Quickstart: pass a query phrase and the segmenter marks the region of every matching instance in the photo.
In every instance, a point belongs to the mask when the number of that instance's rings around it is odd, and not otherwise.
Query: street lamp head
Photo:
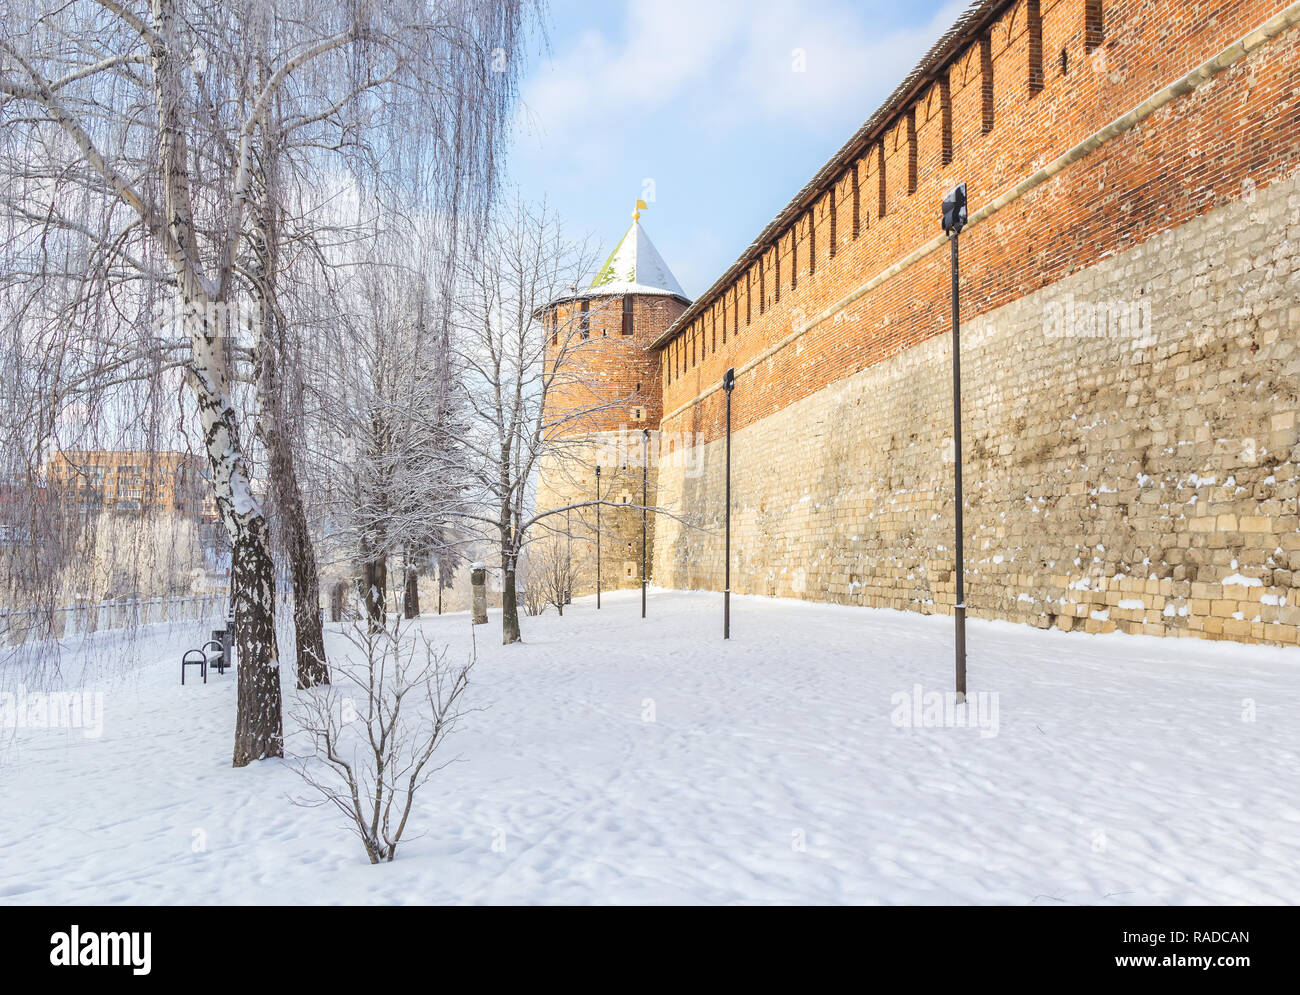
[[[729,393],[733,390],[735,381],[735,371],[733,366],[724,373],[722,384],[723,389]]]
[[[648,442],[650,435],[650,429],[647,427],[643,429],[643,440]]]
[[[596,476],[600,478],[601,472],[601,466],[597,465],[595,469]]]
[[[959,234],[968,221],[967,206],[966,184],[964,182],[951,189],[944,197],[942,203],[942,225],[944,232],[951,237]]]

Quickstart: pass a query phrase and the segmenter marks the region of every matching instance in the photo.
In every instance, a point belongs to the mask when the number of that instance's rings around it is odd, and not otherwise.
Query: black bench
[[[203,647],[186,651],[182,658],[182,685],[185,685],[185,674],[187,666],[195,666],[199,667],[203,682],[207,683],[207,674],[209,667],[215,668],[219,674],[224,675],[225,670],[229,665],[225,643],[218,639],[211,639]]]

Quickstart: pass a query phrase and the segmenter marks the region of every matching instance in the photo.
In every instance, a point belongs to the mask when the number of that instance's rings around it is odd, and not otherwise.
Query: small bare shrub
[[[311,740],[313,752],[291,759],[291,767],[321,797],[292,799],[296,805],[332,805],[348,818],[348,829],[359,837],[371,863],[393,860],[408,823],[417,791],[452,759],[434,763],[435,752],[465,713],[461,701],[475,657],[462,664],[451,662],[447,647],[436,647],[415,625],[401,618],[391,618],[388,625],[373,630],[359,618],[343,629],[353,648],[333,663],[333,684],[300,691],[291,710],[292,718]]]

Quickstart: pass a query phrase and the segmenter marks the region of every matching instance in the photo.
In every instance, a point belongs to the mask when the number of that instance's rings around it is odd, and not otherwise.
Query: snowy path
[[[231,770],[234,675],[180,688],[174,654],[155,643],[138,648],[147,664],[87,685],[105,693],[106,722],[100,739],[75,730],[0,730],[0,903],[779,902],[1181,903],[1300,902],[1300,655],[1294,651],[1141,637],[1070,635],[973,620],[970,630],[970,690],[998,692],[997,736],[969,728],[897,728],[891,695],[951,686],[950,619],[752,598],[733,600],[735,638],[721,642],[719,596],[657,591],[643,623],[636,592],[623,592],[559,618],[524,619],[526,645],[498,647],[499,620],[478,630],[480,656],[469,704],[487,709],[470,717],[448,747],[466,759],[439,774],[421,797],[416,828],[393,864],[371,868],[335,814],[288,804],[302,785],[279,761]],[[436,638],[468,645],[466,615],[424,621]],[[1254,701],[1254,721],[1243,720],[1246,698]]]

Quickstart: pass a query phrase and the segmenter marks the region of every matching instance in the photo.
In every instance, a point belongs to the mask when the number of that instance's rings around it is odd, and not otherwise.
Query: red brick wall
[[[591,335],[584,340],[579,333],[579,302],[566,302],[548,310],[544,317],[547,367],[551,370],[560,354],[560,372],[547,399],[547,417],[558,435],[574,439],[595,432],[616,430],[622,426],[657,429],[662,415],[659,356],[648,347],[684,312],[686,305],[678,299],[661,295],[634,295],[633,300],[633,335],[622,335],[623,298],[615,295],[589,299],[588,323]],[[643,420],[634,420],[634,409],[640,408]]]
[[[831,258],[831,192],[827,191],[762,255],[762,301],[759,263],[714,299],[660,353],[665,412],[672,412],[718,383],[726,369],[746,362],[938,233],[942,193],[964,180],[972,212],[1289,5],[1283,0],[1105,2],[1103,43],[1091,52],[1085,38],[1085,0],[1043,0],[1040,9],[1044,88],[1030,92],[1028,0],[1007,7],[985,35],[992,56],[993,128],[984,133],[981,41],[972,42],[947,68],[951,106],[952,162],[943,165],[942,86],[934,82],[857,160],[860,211],[859,238],[853,238],[851,163],[835,182],[836,246]],[[1293,28],[1206,84],[1090,154],[962,237],[962,302],[964,319],[992,310],[1242,195],[1243,182],[1263,187],[1300,164],[1300,30]],[[734,395],[733,425],[739,428],[930,337],[949,331],[949,259],[944,249],[932,253],[742,376]],[[699,431],[714,439],[720,430],[722,397],[719,392],[665,422],[665,431]],[[915,113],[916,190],[909,193],[912,151],[907,112]],[[724,297],[727,301],[727,335],[711,335]],[[879,211],[881,163],[885,179],[884,214]],[[1065,50],[1069,72],[1062,76],[1061,50]],[[779,255],[781,284],[774,280]]]

